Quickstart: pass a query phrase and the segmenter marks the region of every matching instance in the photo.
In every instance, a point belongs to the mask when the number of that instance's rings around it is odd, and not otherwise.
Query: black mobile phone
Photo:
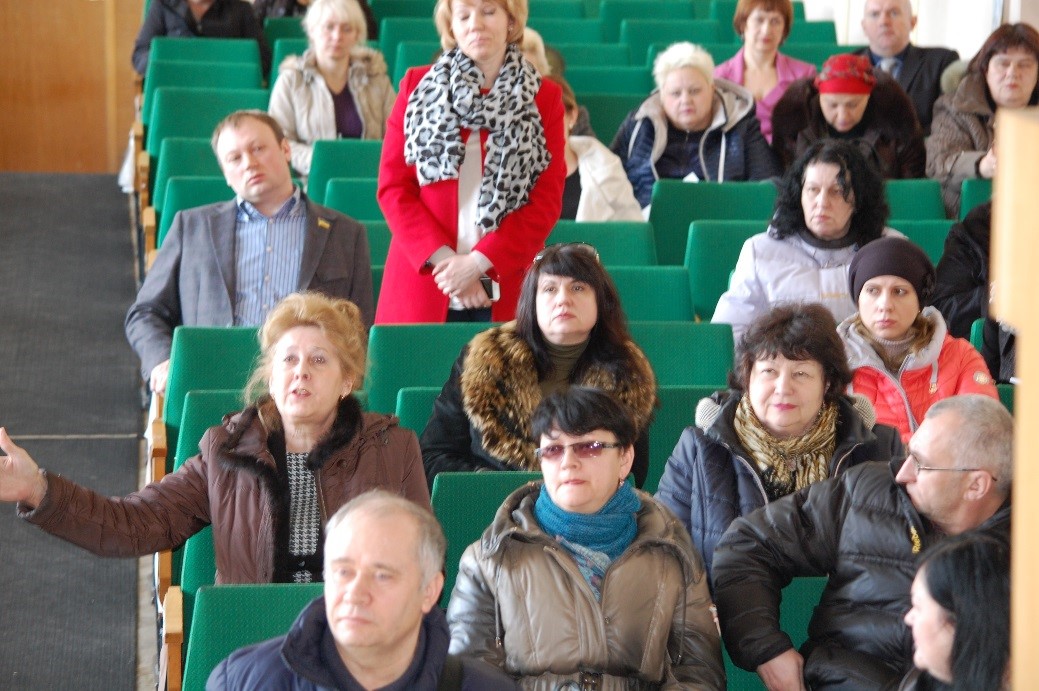
[[[488,297],[492,302],[497,301],[500,297],[500,288],[498,283],[494,281],[488,276],[484,275],[480,279],[481,284]]]

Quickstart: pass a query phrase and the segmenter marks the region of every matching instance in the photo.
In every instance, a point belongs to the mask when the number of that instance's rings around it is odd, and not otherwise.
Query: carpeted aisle
[[[106,494],[124,494],[136,488],[141,414],[136,385],[136,360],[123,335],[122,318],[135,293],[126,198],[118,189],[113,175],[0,174],[0,423],[41,465]],[[0,689],[133,689],[135,682],[136,606],[136,560],[98,558],[52,537],[15,517],[13,505],[0,505]]]

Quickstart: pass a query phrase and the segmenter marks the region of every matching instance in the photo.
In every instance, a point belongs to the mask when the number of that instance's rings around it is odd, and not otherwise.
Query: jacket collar
[[[873,347],[854,327],[857,314],[852,314],[838,325],[838,333],[845,345],[849,367],[853,370],[864,366],[887,371],[883,360]],[[921,316],[935,325],[935,331],[931,340],[920,352],[908,355],[899,372],[923,368],[936,365],[947,335],[947,327],[941,314],[931,305],[922,309]]]

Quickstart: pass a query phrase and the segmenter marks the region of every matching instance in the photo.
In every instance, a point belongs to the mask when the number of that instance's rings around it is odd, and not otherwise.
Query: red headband
[[[826,60],[821,71],[815,78],[815,84],[820,93],[865,94],[870,94],[876,82],[871,63],[867,57],[859,55],[847,54],[837,54]]]

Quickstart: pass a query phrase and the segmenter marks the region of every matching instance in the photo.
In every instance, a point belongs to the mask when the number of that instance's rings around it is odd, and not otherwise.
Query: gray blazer
[[[235,286],[235,241],[236,207],[233,200],[185,210],[177,214],[153,265],[125,319],[125,330],[128,340],[141,361],[142,373],[146,381],[155,366],[169,358],[174,327],[180,325],[203,326],[233,326]],[[313,203],[304,196],[307,207],[307,227],[297,289],[319,291],[330,296],[349,299],[359,307],[365,325],[370,326],[375,315],[369,249],[365,227],[347,216]]]

